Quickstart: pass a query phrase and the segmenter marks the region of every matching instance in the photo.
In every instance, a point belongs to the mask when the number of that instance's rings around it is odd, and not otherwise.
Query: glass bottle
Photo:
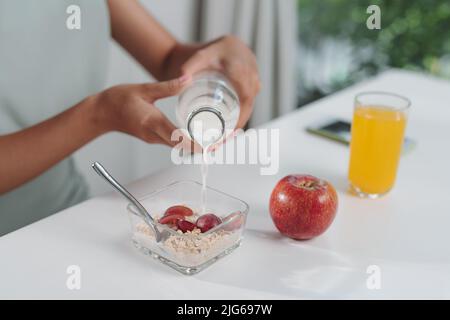
[[[187,131],[191,139],[195,141],[204,148],[221,140],[229,130],[233,130],[236,126],[240,112],[240,108],[239,99],[234,88],[226,77],[222,74],[216,71],[202,71],[194,76],[191,84],[180,93],[178,100],[178,104],[176,108],[176,115],[179,126]]]

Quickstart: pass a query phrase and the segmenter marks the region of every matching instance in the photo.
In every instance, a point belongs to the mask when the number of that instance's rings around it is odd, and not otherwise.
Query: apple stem
[[[300,183],[299,186],[306,189],[314,189],[318,184],[314,181],[304,181]]]

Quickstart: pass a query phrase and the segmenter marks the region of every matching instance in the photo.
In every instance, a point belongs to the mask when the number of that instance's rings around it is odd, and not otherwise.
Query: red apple
[[[310,175],[298,175],[289,175],[280,180],[275,187],[271,195],[269,208],[272,219],[278,230],[283,234],[293,239],[302,240],[310,239],[323,233],[331,224],[336,214],[338,205],[338,199],[337,194],[333,186],[326,181],[322,180]]]

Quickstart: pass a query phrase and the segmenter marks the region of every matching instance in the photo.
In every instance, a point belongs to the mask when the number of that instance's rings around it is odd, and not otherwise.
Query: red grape
[[[196,222],[196,226],[203,232],[207,232],[209,230],[213,228],[221,223],[221,219],[215,215],[211,213],[207,214],[206,214],[199,217]]]
[[[183,220],[184,218],[184,216],[179,214],[171,214],[173,215],[168,215],[163,217],[159,219],[159,223],[162,224],[176,224],[179,220]]]
[[[170,207],[165,211],[164,216],[177,215],[187,216],[191,216],[193,215],[193,211],[189,208],[185,206],[180,205],[177,205]]]
[[[178,220],[177,225],[178,229],[185,233],[185,232],[189,231],[193,231],[196,227],[196,225],[186,220]]]

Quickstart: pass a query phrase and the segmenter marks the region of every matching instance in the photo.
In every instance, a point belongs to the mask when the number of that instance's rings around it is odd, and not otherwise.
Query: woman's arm
[[[197,46],[183,46],[177,42],[175,38],[153,18],[137,0],[108,0],[111,23],[112,37],[125,49],[145,68],[157,79],[161,81],[179,76],[179,65],[191,55]]]
[[[96,95],[87,98],[75,106],[56,116],[26,129],[6,135],[0,136],[0,195],[17,187],[39,175],[81,147],[102,134],[111,131],[119,131],[130,134],[150,143],[159,143],[172,146],[177,145],[178,141],[171,141],[171,135],[175,127],[153,103],[157,99],[176,94],[190,79],[185,77],[165,82],[150,84],[122,85],[111,88]]]
[[[98,124],[95,114],[92,99],[87,99],[70,109],[50,119],[29,128],[8,135],[0,136],[0,194],[7,192],[42,173],[57,163],[82,146],[104,132],[102,127]]]

